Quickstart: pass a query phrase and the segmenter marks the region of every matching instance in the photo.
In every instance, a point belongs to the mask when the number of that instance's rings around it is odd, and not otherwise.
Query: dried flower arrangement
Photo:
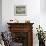
[[[39,46],[45,46],[45,37],[44,32],[42,26],[41,28],[39,24],[39,28],[35,28],[37,29],[37,33],[36,36],[38,36],[39,44]]]

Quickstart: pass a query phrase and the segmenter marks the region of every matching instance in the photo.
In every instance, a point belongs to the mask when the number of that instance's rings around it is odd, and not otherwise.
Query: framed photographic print
[[[16,6],[16,10],[15,8],[16,12],[15,10],[16,14],[14,14],[18,16],[19,15],[23,16],[21,15],[26,15],[26,7],[24,6]]]

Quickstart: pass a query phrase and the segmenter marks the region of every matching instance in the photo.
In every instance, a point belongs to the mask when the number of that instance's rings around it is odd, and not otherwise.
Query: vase
[[[39,46],[45,46],[45,41],[41,40],[39,40]]]

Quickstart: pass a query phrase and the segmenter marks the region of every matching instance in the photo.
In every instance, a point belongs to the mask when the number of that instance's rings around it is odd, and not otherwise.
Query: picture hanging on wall
[[[15,15],[19,16],[17,15],[21,16],[19,15],[23,16],[24,15],[25,17],[26,13],[26,7],[22,5],[23,6],[18,5],[20,6],[16,6],[15,9]]]

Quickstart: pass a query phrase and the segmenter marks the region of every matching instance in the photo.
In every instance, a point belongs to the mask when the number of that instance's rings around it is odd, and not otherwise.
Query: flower
[[[38,34],[38,40],[42,40],[45,41],[45,37],[42,27],[41,28],[39,24],[39,28],[35,28],[37,29],[37,32],[36,37]]]

